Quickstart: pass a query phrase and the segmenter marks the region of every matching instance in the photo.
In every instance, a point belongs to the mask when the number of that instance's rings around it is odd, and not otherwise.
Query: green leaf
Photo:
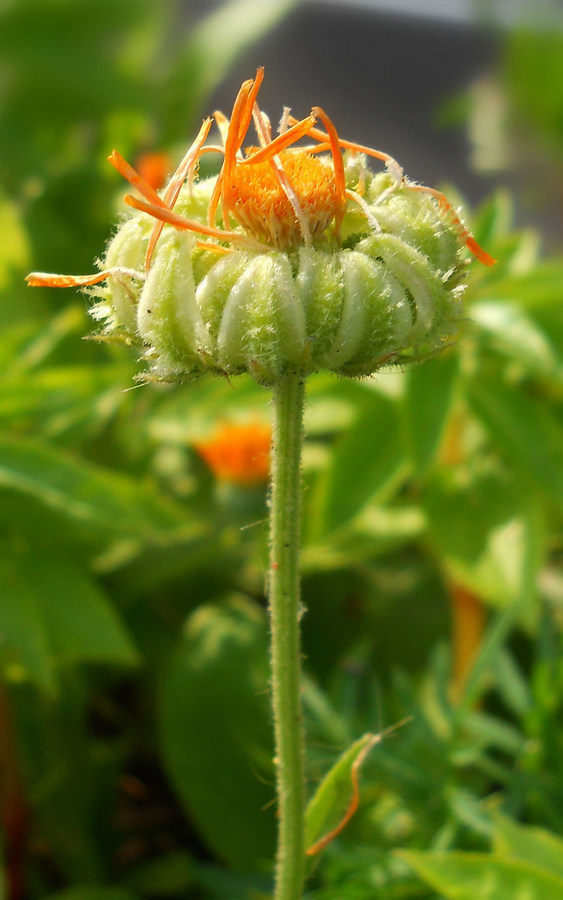
[[[76,886],[44,897],[43,900],[139,900],[139,896],[124,888],[100,885],[82,886]]]
[[[357,806],[358,800],[358,770],[370,749],[379,741],[379,735],[365,734],[343,753],[325,776],[307,805],[306,816],[306,845],[309,851],[316,845],[315,853],[322,849],[323,839],[334,836],[342,829]]]
[[[359,414],[354,424],[335,442],[329,465],[319,477],[311,516],[315,540],[349,523],[369,502],[386,499],[397,485],[399,476],[405,464],[399,414],[396,401],[374,391],[359,405]]]
[[[481,642],[478,654],[467,679],[463,697],[457,710],[461,722],[477,698],[484,676],[502,655],[504,642],[511,630],[518,621],[529,626],[535,619],[535,605],[531,602],[536,595],[538,574],[544,558],[545,550],[543,515],[538,510],[534,503],[530,503],[526,511],[527,535],[523,547],[519,584],[519,591],[505,607],[498,612],[489,625]]]
[[[127,884],[145,895],[161,897],[184,895],[193,887],[194,875],[194,860],[185,850],[176,850],[139,864],[127,877]]]
[[[550,258],[530,266],[528,271],[508,274],[494,281],[494,286],[487,283],[480,289],[476,290],[476,298],[488,301],[509,301],[525,308],[530,312],[539,306],[551,308],[555,316],[560,316],[560,287],[563,277],[563,261],[560,257]]]
[[[86,431],[98,430],[101,423],[106,422],[123,402],[123,384],[127,382],[128,372],[123,368],[105,366],[96,369],[89,365],[79,366],[66,366],[17,375],[13,373],[5,379],[0,397],[0,416],[9,428],[14,423],[21,429],[23,416],[28,416],[34,425],[39,421],[50,436],[57,435],[83,422]]]
[[[190,30],[188,40],[181,53],[174,61],[174,67],[162,87],[162,95],[168,127],[175,132],[173,121],[177,115],[186,120],[187,114],[199,109],[204,101],[221,83],[243,51],[271,29],[296,4],[296,0],[269,0],[268,4],[259,0],[230,0],[207,16],[194,28]],[[254,71],[250,71],[247,77],[254,77]],[[236,88],[233,92],[233,102],[236,92]]]
[[[139,663],[139,657],[117,612],[86,570],[71,558],[35,547],[27,554],[22,556],[20,562],[30,587],[35,593],[49,634],[54,656],[58,664],[71,664],[86,662],[130,666]]]
[[[233,598],[222,604],[201,606],[188,619],[180,643],[164,674],[160,690],[160,736],[165,762],[173,784],[202,838],[217,855],[237,870],[255,869],[271,858],[274,849],[275,817],[272,801],[274,796],[273,748],[269,707],[267,629],[265,618],[257,607],[242,598]]]
[[[68,518],[111,534],[122,533],[135,536],[154,537],[161,531],[181,524],[188,515],[149,486],[138,483],[124,475],[85,462],[66,452],[39,442],[0,437],[0,486],[28,495]]]
[[[484,599],[498,606],[510,604],[519,598],[522,612],[527,610],[532,620],[534,589],[528,572],[529,550],[537,545],[539,523],[531,502],[513,480],[495,472],[472,476],[468,473],[446,471],[436,475],[426,486],[422,500],[434,549],[449,575]]]
[[[523,388],[513,388],[502,384],[498,378],[494,380],[481,376],[469,385],[469,396],[473,407],[502,453],[528,477],[536,482],[559,508],[563,509],[563,429],[546,402],[541,402],[536,396],[528,396]]]
[[[42,612],[39,600],[17,562],[10,553],[0,552],[0,582],[2,586],[0,593],[0,663],[4,676],[9,680],[29,680],[50,695],[55,692],[56,685],[53,659],[46,625]]]
[[[29,250],[28,239],[16,207],[0,192],[0,232],[2,236],[0,243],[0,290],[6,287],[12,275],[19,270],[24,270],[29,261]]]
[[[1,648],[4,669],[9,679],[28,680],[51,695],[56,689],[56,665],[89,662],[130,666],[136,664],[139,658],[118,615],[84,568],[70,557],[49,548],[22,545],[13,547],[0,546],[0,568],[4,589],[0,595],[2,630]]]
[[[405,422],[408,445],[417,475],[423,474],[432,461],[442,435],[451,403],[453,390],[458,368],[459,358],[455,352],[449,351],[418,365],[412,365],[407,372],[405,382]]]
[[[472,223],[473,235],[482,246],[487,246],[498,237],[503,236],[511,228],[514,217],[514,204],[511,194],[504,190],[497,190],[481,205]]]
[[[563,880],[563,839],[541,828],[523,826],[503,814],[497,813],[494,816],[495,827],[494,834],[494,852],[500,856],[505,856],[538,866]]]
[[[494,662],[494,678],[497,691],[510,712],[522,719],[530,713],[534,704],[532,691],[525,674],[520,668],[516,660],[507,648],[502,647]]]
[[[442,895],[453,900],[499,900],[503,898],[514,900],[560,900],[563,895],[563,878],[558,877],[530,863],[486,854],[472,853],[429,853],[410,851],[403,851],[398,855],[411,865],[423,879]]]
[[[563,379],[563,365],[559,360],[547,334],[536,325],[531,317],[512,304],[494,303],[477,303],[471,307],[471,318],[473,325],[494,342],[495,347],[513,362],[518,364],[532,373],[553,379],[561,383]]]

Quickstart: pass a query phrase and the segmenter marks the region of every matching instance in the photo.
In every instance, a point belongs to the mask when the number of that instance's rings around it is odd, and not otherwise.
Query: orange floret
[[[274,168],[269,160],[250,165],[236,164],[232,173],[229,188],[231,214],[250,235],[276,248],[285,249],[304,242],[299,220]],[[342,201],[336,183],[332,166],[304,150],[284,150],[279,157],[286,175],[292,187],[309,231],[310,237],[314,240],[324,232],[342,209]],[[254,152],[252,148],[248,153],[249,157]]]

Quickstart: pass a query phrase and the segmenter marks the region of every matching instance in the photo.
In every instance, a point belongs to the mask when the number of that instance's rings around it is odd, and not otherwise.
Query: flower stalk
[[[271,642],[272,698],[275,738],[278,800],[278,846],[276,868],[275,900],[296,900],[302,896],[305,854],[304,817],[305,798],[304,773],[304,732],[301,707],[300,606],[299,552],[300,530],[301,459],[303,426],[304,380],[298,375],[288,375],[274,389],[274,423],[272,439],[272,467],[270,505],[270,559],[269,586]]]

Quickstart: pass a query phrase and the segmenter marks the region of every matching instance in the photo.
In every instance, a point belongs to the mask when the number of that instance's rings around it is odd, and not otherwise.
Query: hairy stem
[[[272,482],[270,502],[270,565],[269,588],[271,638],[272,691],[276,752],[278,804],[278,844],[276,874],[275,900],[301,900],[303,887],[305,850],[304,841],[304,738],[301,705],[300,614],[300,590],[299,567],[301,466],[304,383],[300,377],[292,375],[284,378],[274,389],[274,422],[272,442]]]

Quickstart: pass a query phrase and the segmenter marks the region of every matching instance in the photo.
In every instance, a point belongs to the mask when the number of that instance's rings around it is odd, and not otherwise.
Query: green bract
[[[372,175],[360,154],[349,154],[345,160],[346,186],[356,192],[362,184],[362,203],[349,198],[337,240],[329,228],[315,245],[282,250],[230,249],[226,254],[199,247],[196,235],[165,225],[145,281],[116,274],[92,290],[98,300],[92,314],[105,321],[105,333],[115,332],[142,346],[151,377],[163,381],[191,380],[207,372],[234,375],[249,371],[261,384],[272,385],[287,373],[306,375],[322,369],[344,375],[367,376],[383,365],[400,364],[438,350],[455,334],[461,317],[461,297],[466,266],[463,236],[449,212],[442,209],[429,194],[417,191],[388,172]],[[101,264],[104,269],[123,268],[143,272],[145,254],[154,219],[146,213],[135,211],[118,229]],[[215,181],[214,177],[183,188],[175,205],[175,213],[204,224]]]

